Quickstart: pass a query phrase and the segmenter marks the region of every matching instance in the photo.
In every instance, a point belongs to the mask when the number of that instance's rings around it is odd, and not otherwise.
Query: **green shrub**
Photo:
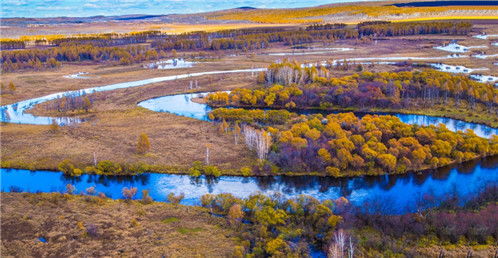
[[[105,161],[100,161],[97,165],[97,174],[102,174],[107,175],[118,174],[122,172],[122,168],[120,164],[114,163],[113,162],[108,160],[103,160]]]

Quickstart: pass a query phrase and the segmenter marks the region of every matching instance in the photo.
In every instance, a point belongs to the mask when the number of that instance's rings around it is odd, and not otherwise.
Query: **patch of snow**
[[[485,59],[494,57],[498,57],[498,54],[487,55],[483,54],[476,54],[478,55],[473,55],[473,57],[480,59]]]
[[[445,46],[441,46],[433,47],[436,49],[449,52],[458,53],[463,53],[467,52],[471,49],[476,48],[487,48],[487,46],[469,46],[469,47],[457,44],[458,43],[451,43]]]
[[[178,58],[180,59],[171,59],[159,61],[156,62],[143,65],[143,68],[152,69],[169,69],[188,68],[193,67],[193,65],[198,62],[196,62],[188,61],[182,58]]]
[[[498,81],[498,77],[494,76],[480,75],[473,74],[469,77],[477,81],[485,83],[490,83]]]
[[[473,72],[478,71],[489,70],[489,69],[484,67],[480,68],[468,68],[464,66],[458,66],[443,64],[439,63],[435,64],[434,63],[429,65],[438,70],[446,72],[455,73],[464,73],[469,74]]]
[[[89,73],[87,72],[77,72],[79,73],[62,76],[65,78],[72,79],[87,79],[91,77],[87,76],[82,76]]]
[[[440,64],[430,64],[432,67],[438,70],[451,73],[463,73],[468,74],[473,73],[477,71],[481,71],[488,70],[490,69],[484,67],[480,68],[468,68],[464,66],[457,66],[442,64],[438,63]],[[490,76],[477,74],[472,74],[468,76],[474,80],[484,83],[492,83],[498,81],[498,77],[494,76]]]
[[[479,35],[475,35],[474,38],[482,39],[486,39],[491,38],[498,37],[498,34],[483,34]]]

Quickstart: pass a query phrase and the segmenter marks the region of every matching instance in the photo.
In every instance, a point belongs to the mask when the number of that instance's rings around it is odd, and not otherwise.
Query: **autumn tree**
[[[230,207],[227,218],[228,218],[230,224],[232,225],[236,225],[240,223],[244,216],[244,212],[240,204],[235,204],[231,207]]]
[[[137,192],[137,188],[135,187],[123,187],[122,192],[123,197],[127,200],[131,200],[135,196]]]
[[[145,133],[143,133],[139,135],[137,143],[136,151],[140,154],[144,154],[150,150],[150,143],[148,135]]]

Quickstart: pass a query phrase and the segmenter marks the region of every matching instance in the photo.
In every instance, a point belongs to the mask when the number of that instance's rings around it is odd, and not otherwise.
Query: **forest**
[[[303,195],[288,199],[278,194],[268,196],[256,194],[244,199],[237,198],[230,194],[205,194],[201,200],[202,206],[208,208],[211,212],[225,217],[229,226],[237,230],[244,241],[235,254],[238,258],[248,254],[258,257],[271,256],[304,256],[310,253],[310,249],[324,250],[328,257],[353,257],[357,255],[364,255],[368,257],[376,257],[421,256],[416,247],[450,246],[491,245],[496,243],[498,231],[494,224],[493,214],[497,212],[498,207],[495,203],[497,192],[496,186],[488,186],[480,193],[463,207],[458,205],[459,200],[458,196],[449,196],[441,201],[440,208],[430,208],[414,213],[407,213],[403,215],[389,215],[367,212],[361,207],[352,205],[344,196],[334,200],[319,201],[311,196]],[[424,204],[431,203],[431,196],[425,196]],[[440,249],[436,255],[445,255]],[[364,205],[372,208],[372,203]]]
[[[474,81],[463,75],[453,75],[431,69],[416,71],[385,72],[375,73],[367,71],[338,78],[332,75],[335,65],[304,67],[300,63],[284,61],[270,65],[267,71],[260,74],[258,80],[263,86],[255,89],[235,89],[230,94],[221,92],[209,95],[207,99],[211,105],[251,106],[281,108],[320,108],[325,109],[357,107],[362,110],[372,108],[382,108],[399,109],[418,106],[429,107],[440,104],[465,107],[478,110],[485,109],[492,114],[498,114],[498,89],[489,84]]]
[[[498,153],[498,137],[494,137],[490,140],[478,137],[471,131],[453,133],[442,125],[425,127],[403,124],[397,117],[386,115],[365,115],[359,118],[353,113],[330,114],[325,117],[320,113],[306,116],[289,113],[286,109],[301,111],[311,108],[328,109],[338,107],[348,110],[352,107],[367,108],[390,108],[395,110],[420,105],[426,108],[438,103],[464,106],[472,109],[482,105],[491,113],[496,114],[498,90],[491,85],[475,82],[464,76],[451,75],[433,70],[389,72],[373,73],[368,71],[339,78],[331,77],[333,66],[308,67],[295,62],[284,62],[270,65],[267,71],[260,74],[257,79],[261,86],[254,89],[238,88],[229,92],[217,92],[209,94],[206,98],[207,103],[213,106],[249,107],[249,109],[235,108],[217,108],[210,113],[210,118],[221,123],[226,132],[227,122],[235,124],[243,123],[263,130],[249,130],[256,140],[246,144],[257,153],[259,158],[268,163],[252,168],[256,174],[270,174],[277,171],[292,172],[311,172],[338,177],[342,176],[392,174],[430,169]],[[260,110],[255,108],[262,107],[282,110]]]
[[[266,175],[279,172],[284,173],[306,172],[337,177],[367,175],[400,174],[410,171],[419,171],[448,165],[457,162],[498,154],[498,136],[488,139],[476,136],[471,130],[456,133],[449,130],[443,125],[427,127],[405,124],[396,117],[387,115],[365,115],[361,118],[352,113],[331,114],[325,117],[320,114],[295,116],[287,116],[287,121],[283,122],[282,116],[274,120],[283,124],[278,126],[269,119],[259,119],[263,110],[253,111],[248,114],[246,110],[221,108],[213,111],[210,117],[218,121],[226,128],[226,121],[235,123],[248,121],[249,125],[243,125],[242,132],[249,148],[255,151],[261,163],[252,167],[253,174]],[[245,117],[253,114],[257,115],[252,122]],[[261,126],[261,130],[253,129]]]
[[[163,34],[158,31],[149,31],[120,34],[111,33],[72,37],[36,38],[35,45],[44,47],[26,48],[26,40],[4,40],[0,41],[1,48],[0,57],[3,72],[10,72],[28,69],[40,70],[60,67],[63,62],[80,62],[84,61],[101,62],[109,62],[113,64],[124,65],[173,56],[171,50],[182,51],[208,51],[231,50],[245,51],[268,48],[273,44],[296,45],[317,42],[330,42],[340,39],[356,39],[364,37],[433,34],[443,33],[448,34],[467,34],[473,26],[469,23],[463,22],[422,22],[394,23],[378,22],[361,24],[353,28],[348,28],[340,24],[311,25],[305,28],[295,27],[283,28],[262,28],[227,30],[216,32],[195,32],[172,35]]]

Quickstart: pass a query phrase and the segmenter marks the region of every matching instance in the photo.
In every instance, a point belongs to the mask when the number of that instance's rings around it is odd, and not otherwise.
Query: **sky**
[[[104,15],[108,16],[113,15],[138,14],[163,14],[186,13],[192,13],[212,11],[247,6],[259,8],[290,8],[314,6],[333,3],[346,2],[358,2],[367,0],[0,0],[1,6],[0,17],[4,18],[11,17],[58,17],[62,16],[73,17],[82,17],[100,15]]]

